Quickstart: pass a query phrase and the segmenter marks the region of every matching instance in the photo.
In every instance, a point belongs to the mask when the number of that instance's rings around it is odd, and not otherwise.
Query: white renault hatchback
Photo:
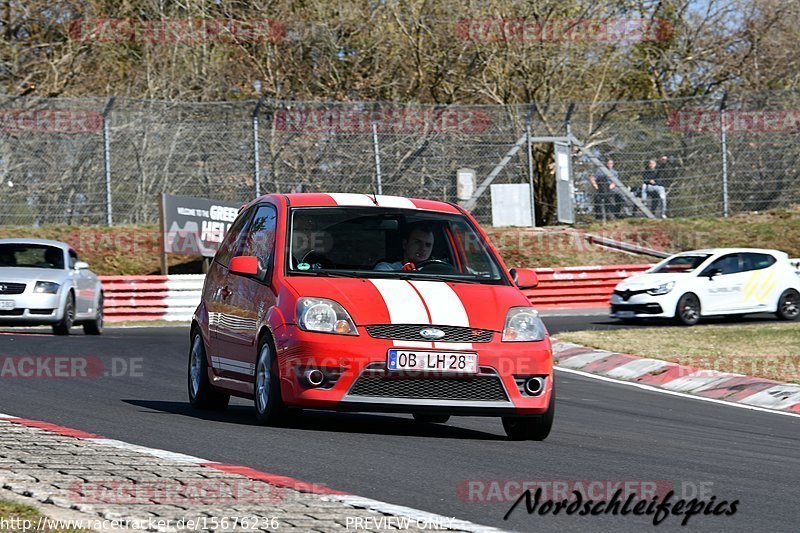
[[[632,322],[644,318],[673,318],[684,325],[694,325],[703,317],[721,315],[741,315],[749,313],[772,312],[782,319],[793,320],[800,316],[800,273],[790,262],[787,254],[778,250],[721,248],[685,252],[669,257],[642,274],[627,278],[616,286],[611,298],[611,317]]]

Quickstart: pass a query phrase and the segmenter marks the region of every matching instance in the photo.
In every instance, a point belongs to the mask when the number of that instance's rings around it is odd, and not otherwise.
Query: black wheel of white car
[[[287,411],[281,397],[279,371],[277,361],[274,356],[274,352],[268,338],[264,336],[259,344],[259,348],[254,387],[254,400],[256,411],[256,417],[259,423],[266,425],[274,425],[284,418]]]
[[[98,305],[94,319],[83,323],[83,330],[86,335],[101,335],[103,330],[104,322],[104,295],[101,293],[98,300]]]
[[[62,320],[52,326],[54,334],[59,335],[70,335],[70,330],[73,324],[75,315],[74,302],[74,297],[71,292],[67,297],[63,312]]]
[[[800,315],[800,293],[794,289],[789,289],[784,291],[779,300],[776,315],[783,320],[796,320]]]
[[[449,421],[450,417],[449,415],[440,415],[424,413],[413,413],[413,416],[416,422],[423,424],[443,424]]]
[[[679,300],[676,309],[675,318],[681,325],[692,326],[699,322],[701,309],[699,298],[694,293],[685,293]]]
[[[556,397],[555,386],[553,386],[549,405],[547,410],[542,416],[506,417],[502,417],[502,423],[505,431],[510,440],[518,441],[527,440],[541,441],[546,439],[549,435],[553,426]]]
[[[193,336],[189,354],[188,373],[188,390],[190,403],[193,408],[198,409],[220,410],[226,408],[229,402],[230,396],[220,392],[213,388],[208,377],[208,368],[203,339],[199,331],[195,331]]]

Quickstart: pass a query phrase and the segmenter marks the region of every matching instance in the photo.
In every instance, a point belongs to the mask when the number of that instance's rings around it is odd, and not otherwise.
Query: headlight
[[[663,295],[669,293],[673,288],[675,284],[675,280],[667,283],[662,284],[655,288],[647,290],[647,293],[651,295]]]
[[[60,284],[52,282],[42,281],[38,281],[34,288],[34,293],[56,294],[60,288]]]
[[[298,300],[297,307],[297,322],[300,328],[307,331],[352,335],[358,335],[356,327],[346,310],[339,304],[333,300],[318,298],[303,297]]]
[[[506,317],[502,340],[507,342],[538,341],[543,340],[547,334],[545,326],[539,317],[537,311],[529,307],[514,307],[509,310]]]

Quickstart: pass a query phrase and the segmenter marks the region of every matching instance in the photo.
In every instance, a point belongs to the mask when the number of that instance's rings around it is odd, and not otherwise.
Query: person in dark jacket
[[[663,175],[657,167],[657,163],[655,159],[651,159],[646,164],[643,174],[642,199],[646,206],[648,203],[648,197],[651,193],[657,195],[660,201],[660,207],[658,216],[662,218],[666,218],[667,203],[665,183],[663,181]]]

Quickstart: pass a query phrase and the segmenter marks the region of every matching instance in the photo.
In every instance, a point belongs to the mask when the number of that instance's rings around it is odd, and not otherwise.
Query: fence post
[[[109,120],[109,116],[114,104],[116,97],[111,97],[107,103],[105,108],[102,113],[103,119],[104,164],[106,199],[106,221],[108,226],[113,226],[112,205],[111,178],[110,153],[110,143]]]
[[[533,158],[531,135],[531,121],[532,115],[536,107],[535,103],[529,106],[528,112],[526,118],[526,136],[527,152],[528,174],[528,178],[530,186],[531,216],[532,227],[536,227],[536,221],[535,217],[536,213],[535,202],[535,182]]]
[[[376,174],[376,182],[377,194],[382,194],[382,182],[381,167],[379,149],[377,130],[377,125],[373,120],[372,124],[373,140],[374,154]]]
[[[720,124],[721,138],[722,160],[722,176],[723,198],[723,216],[728,218],[729,212],[728,170],[727,157],[726,113],[726,109],[727,91],[725,91],[722,96],[720,103]]]
[[[261,182],[260,165],[259,125],[259,112],[264,100],[263,95],[258,101],[253,111],[252,116],[253,151],[254,159],[254,180],[256,197],[260,197],[260,186]]]

